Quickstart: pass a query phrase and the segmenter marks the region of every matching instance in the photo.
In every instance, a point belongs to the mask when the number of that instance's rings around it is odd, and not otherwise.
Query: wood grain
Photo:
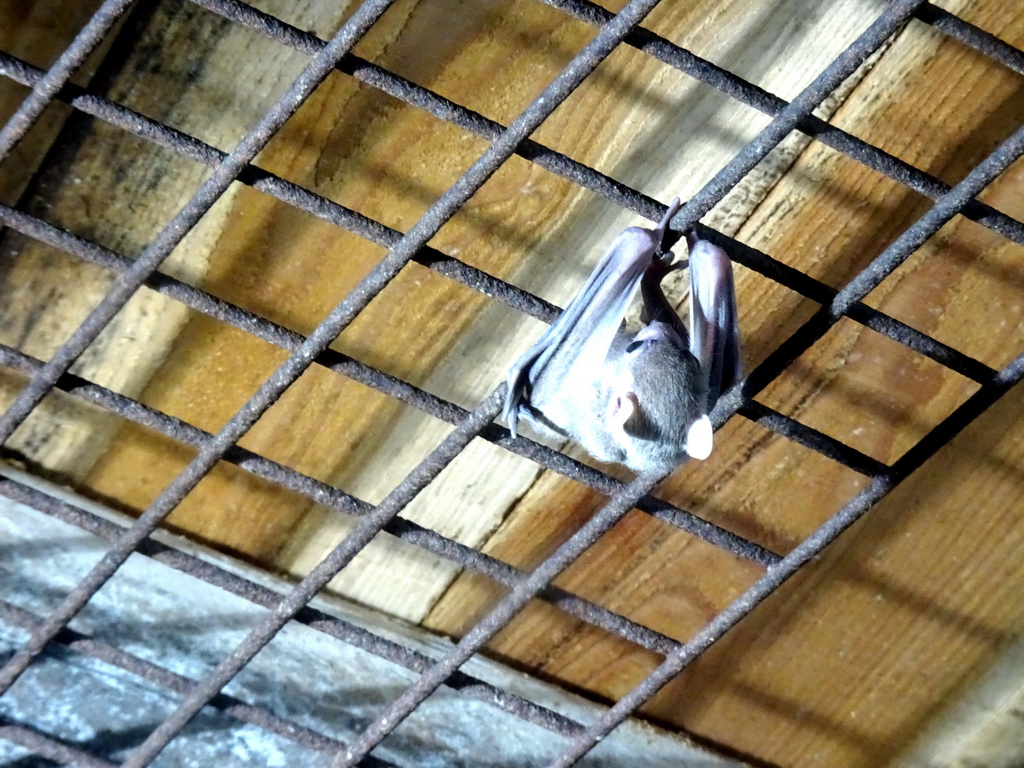
[[[1021,631],[1018,505],[1024,460],[1016,390],[649,704],[644,714],[772,765],[840,768],[886,764],[923,734],[999,660]],[[768,120],[630,48],[616,51],[533,137],[661,200],[694,194]],[[487,147],[484,141],[334,73],[257,158],[261,166],[404,232]],[[1024,121],[1021,78],[915,21],[823,109],[835,124],[953,184]],[[832,150],[795,136],[770,156],[705,220],[785,262],[839,288],[930,207],[928,201]],[[400,0],[356,49],[359,54],[504,124],[513,120],[595,32],[534,0],[453,4],[448,0]],[[306,58],[186,4],[163,3],[124,26],[132,41],[98,65],[97,80],[108,96],[227,149],[295,77]],[[382,248],[237,184],[164,267],[214,294],[302,333],[310,332],[384,254]],[[757,399],[882,461],[892,462],[976,389],[976,385],[844,319]],[[335,342],[336,349],[470,409],[542,330],[540,323],[415,264],[407,267]],[[209,431],[219,429],[285,357],[283,351],[142,290],[75,370]],[[564,306],[613,236],[637,218],[518,157],[499,171],[430,244]],[[331,372],[312,367],[259,422],[242,445],[375,503],[442,439],[451,427]],[[688,464],[661,485],[659,495],[778,552],[787,552],[866,484],[864,477],[737,417],[720,431],[711,461]],[[24,207],[64,227],[133,256],[190,195],[206,171],[91,120],[71,116],[24,198]],[[955,219],[870,295],[867,302],[995,367],[1024,349],[1024,250],[963,219]],[[558,580],[559,585],[683,641],[762,574],[759,568],[634,511]],[[421,524],[525,569],[537,564],[602,505],[601,496],[478,440],[403,513]],[[768,5],[702,0],[660,5],[647,26],[783,97],[792,98],[878,14],[881,0],[786,1]],[[349,519],[221,463],[170,518],[174,529],[275,572],[302,576],[350,529]],[[122,510],[138,513],[191,457],[189,448],[53,397],[11,444],[35,463]],[[503,594],[500,587],[383,534],[330,585],[333,592],[452,637],[463,634]],[[659,662],[657,656],[535,601],[491,643],[490,654],[602,701],[622,696]],[[46,358],[105,291],[111,276],[8,233],[2,242],[0,340]],[[745,363],[753,368],[812,314],[816,306],[752,272],[737,268]],[[994,0],[943,4],[1017,46],[1024,45],[1024,11]],[[343,23],[348,7],[311,1],[260,6],[326,39]],[[1004,212],[1024,219],[1020,162],[982,196]],[[18,383],[6,375],[0,381],[8,400]]]
[[[537,139],[627,182],[645,179],[642,188],[693,191],[719,167],[753,126],[738,135],[722,135],[729,115],[748,112],[717,97],[707,98],[693,83],[628,51],[612,59],[539,130]],[[442,248],[503,277],[516,265],[515,282],[557,302],[566,302],[590,267],[580,266],[576,254],[589,254],[588,263],[629,219],[539,170],[514,160],[477,194],[470,208],[443,230],[437,241]],[[535,479],[537,468],[519,459],[474,446],[442,479],[419,497],[407,514],[424,525],[478,547]],[[505,307],[484,305],[463,334],[453,337],[454,348],[434,346],[435,359],[421,366],[423,387],[469,405],[483,397],[536,334],[537,323],[512,316]],[[437,563],[406,576],[408,559],[383,556],[350,568],[335,585],[345,594],[414,620],[422,619],[455,574],[449,566]],[[413,434],[416,459],[439,441],[444,430],[418,414],[408,414],[381,444],[371,444],[379,477],[412,451],[401,443]],[[292,567],[301,573],[309,569],[345,529],[332,534],[330,522],[313,519],[293,541],[303,545]],[[701,9],[691,6],[654,22],[684,29],[700,17]],[[472,221],[490,211],[506,218],[500,242]],[[484,36],[492,46],[505,39],[515,49],[525,39],[542,35],[540,26],[535,32]],[[706,148],[704,156],[685,169],[670,161],[696,144]],[[478,81],[452,97],[474,107],[483,89]],[[738,39],[763,34],[755,19],[744,18],[735,33]],[[370,497],[379,497],[400,475],[384,475]],[[532,4],[514,16],[518,25],[537,11]],[[453,487],[457,498],[470,514],[452,514]],[[495,52],[495,68],[504,68],[509,49]],[[747,56],[748,68],[764,67],[764,57]],[[431,85],[448,96],[452,86],[441,80]],[[708,30],[694,23],[698,42],[707,39]],[[359,487],[360,479],[344,479],[343,488]],[[414,318],[402,327],[416,329],[423,322]],[[508,108],[498,119],[509,121],[514,113]],[[536,86],[522,96],[522,103],[536,94]],[[484,67],[483,79],[494,81],[491,71]],[[487,261],[476,259],[484,243]],[[397,578],[403,589],[386,587]],[[591,34],[572,25],[573,34]],[[522,88],[520,80],[507,86]]]
[[[98,0],[79,2],[75,0],[42,0],[31,3],[5,3],[0,9],[0,50],[40,68],[49,68],[101,4]],[[69,111],[58,106],[46,110],[32,129],[13,149],[0,168],[0,201],[12,205],[17,201],[38,169]],[[0,81],[0,125],[5,125],[31,91],[3,77]],[[84,85],[91,78],[107,47],[103,44],[84,64],[71,80]]]
[[[97,72],[93,86],[108,97],[217,146],[233,146],[248,125],[298,71],[304,57],[280,48],[269,53],[253,94],[236,92],[233,67],[251,55],[252,35],[189,4],[169,3],[135,7]],[[22,207],[50,222],[129,256],[135,256],[192,194],[208,170],[91,118],[72,112],[26,193]],[[0,340],[46,360],[109,289],[114,275],[63,255],[9,231],[0,244],[4,262],[0,324]],[[143,288],[77,362],[74,371],[126,394],[137,395],[160,365],[189,314],[183,307]],[[53,472],[72,481],[84,478],[119,426],[114,420],[62,398],[51,398],[22,427],[8,445]],[[165,261],[164,271],[192,282],[202,279],[235,191],[230,190]],[[17,390],[17,382],[6,382],[1,395],[6,402]]]
[[[1021,432],[1012,425],[1021,397],[1015,392],[784,590],[659,695],[648,708],[648,714],[762,759],[785,767],[884,765],[935,712],[937,703],[967,687],[1020,628],[1017,532],[1012,530],[1021,478]],[[1020,79],[916,24],[884,55],[835,116],[835,123],[952,183],[1023,122]],[[884,461],[892,461],[973,391],[975,386],[849,321],[843,321],[761,396],[761,400]],[[927,202],[826,148],[812,144],[741,229],[740,239],[839,287],[927,209]],[[871,304],[993,365],[1003,365],[1024,346],[1022,249],[968,222],[956,219],[868,298]],[[677,472],[661,489],[666,498],[779,551],[789,550],[864,484],[864,480],[750,424],[733,422],[724,429],[712,461]],[[639,515],[625,520],[558,582],[680,639],[686,639],[757,576],[758,572]],[[657,659],[567,619],[546,606],[532,606],[492,644],[493,651],[567,683],[616,698],[632,687]],[[534,530],[541,525],[550,548],[570,534],[587,508],[538,485],[488,544],[494,554],[527,564],[538,560]],[[753,366],[808,317],[815,307],[752,275],[740,273],[739,290],[747,361]],[[463,632],[494,596],[471,577],[461,578],[428,619],[438,629]],[[1024,35],[1024,17],[998,4],[973,4],[983,28]],[[1019,164],[988,190],[985,198],[1011,215],[1021,215]],[[543,518],[545,514],[565,519],[564,527]]]
[[[327,81],[259,157],[263,166],[398,229],[406,229],[486,147],[482,141],[340,75]],[[633,51],[618,53],[544,125],[537,139],[661,197],[694,192],[765,120]],[[516,4],[514,12],[496,4],[475,4],[454,27],[446,2],[407,3],[389,13],[357,50],[368,58],[504,123],[510,121],[589,39],[594,30],[534,1]],[[541,325],[414,264],[402,273],[339,338],[337,349],[469,408],[495,386],[511,362],[531,341]],[[516,158],[499,171],[431,244],[555,301],[566,302],[614,233],[635,219],[567,182]],[[383,250],[248,189],[239,189],[225,217],[203,285],[214,294],[307,333],[381,257]],[[324,370],[313,369],[266,415],[242,444],[374,503],[441,440],[448,426]],[[224,465],[212,472],[175,513],[170,523],[208,542],[275,568],[303,575],[349,530],[350,521]],[[211,430],[225,422],[283,358],[280,351],[206,318],[192,317],[143,395],[146,402]],[[403,513],[421,524],[476,547],[486,540],[539,475],[535,465],[476,442]],[[456,567],[384,535],[331,585],[342,594],[410,620],[422,620],[458,573]],[[793,89],[828,60],[807,29],[772,28],[768,14],[747,15],[734,8],[731,38],[718,38],[714,52],[751,76]],[[181,467],[190,454],[140,429],[125,427],[86,480],[85,487],[130,509],[144,506]],[[655,29],[691,29],[694,46],[711,46],[714,32],[697,5],[668,9],[652,20]],[[819,12],[812,20],[833,36],[836,52],[854,32],[840,30],[839,17]],[[762,192],[787,161],[783,157],[750,180]],[[757,197],[738,195],[728,211],[752,206]],[[781,52],[792,68],[772,71]],[[683,165],[675,159],[689,153],[695,160]]]

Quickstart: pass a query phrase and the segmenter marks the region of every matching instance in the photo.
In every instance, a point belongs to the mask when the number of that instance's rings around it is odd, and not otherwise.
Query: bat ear
[[[609,402],[607,412],[607,417],[609,425],[614,425],[623,429],[637,411],[638,403],[636,393],[630,389],[616,393],[614,393]]]
[[[702,460],[706,459],[711,453],[713,444],[713,428],[707,415],[702,415],[689,426],[687,433],[686,450],[688,455],[695,459]]]

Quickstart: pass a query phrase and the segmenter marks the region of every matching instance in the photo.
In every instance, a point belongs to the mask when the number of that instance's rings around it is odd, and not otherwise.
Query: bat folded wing
[[[562,415],[550,413],[551,406],[564,400],[558,394],[568,389],[588,388],[599,378],[615,338],[621,331],[622,322],[644,274],[660,251],[668,223],[680,206],[676,198],[656,229],[629,227],[618,236],[579,292],[555,322],[509,371],[503,416],[515,436],[520,416],[536,422],[540,411],[546,426],[554,425],[571,437],[575,431]]]
[[[691,349],[707,379],[707,412],[711,411],[721,393],[733,386],[742,376],[738,322],[732,264],[727,254],[717,246],[690,234],[688,238],[690,252],[689,263],[691,293],[690,302],[690,343]]]

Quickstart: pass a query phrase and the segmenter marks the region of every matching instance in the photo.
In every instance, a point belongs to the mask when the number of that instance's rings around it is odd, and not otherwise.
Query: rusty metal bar
[[[161,521],[221,456],[309,365],[312,361],[438,230],[513,153],[519,142],[535,130],[616,47],[623,36],[648,13],[659,0],[633,0],[589,43],[468,170],[434,204],[384,258],[243,407],[153,503],[133,530],[143,531]],[[124,768],[139,768],[149,764],[175,734],[280,630],[383,526],[409,503],[500,410],[500,388],[468,417],[349,534],[280,604],[263,623],[182,702],[177,710],[152,733],[124,764]]]
[[[53,641],[75,652],[103,662],[180,695],[186,695],[196,685],[195,681],[104,642],[66,627]],[[344,747],[343,743],[297,723],[278,717],[265,708],[250,705],[227,694],[222,693],[210,701],[210,705],[226,715],[247,723],[313,750],[324,753],[332,753]],[[0,599],[0,619],[12,625],[31,632],[39,626],[41,619],[30,612]],[[392,764],[375,758],[377,768],[396,768]],[[0,479],[0,486],[14,482]],[[74,763],[79,764],[77,756]]]
[[[918,9],[916,16],[919,20],[928,24],[984,55],[999,62],[1019,74],[1024,74],[1024,52],[989,33],[930,2],[927,2]]]
[[[875,480],[785,557],[779,565],[771,569],[681,648],[669,657],[628,694],[622,698],[583,734],[573,739],[564,752],[547,768],[570,768],[613,729],[652,697],[687,666],[848,528],[878,503],[894,488],[1015,385],[1024,379],[1024,353],[1013,361],[930,432],[899,460],[888,475]]]
[[[84,62],[90,53],[100,44],[107,33],[126,11],[132,0],[106,0],[45,75],[33,86],[33,90],[0,131],[0,164],[36,122],[41,114]]]
[[[79,766],[83,768],[117,768],[115,764],[90,754],[78,747],[68,744],[38,730],[15,722],[0,714],[0,737],[30,750],[37,755],[59,764]]]
[[[31,380],[0,419],[0,443],[5,442],[21,423],[126,302],[235,178],[298,106],[332,70],[337,60],[383,13],[393,0],[367,0],[349,19],[323,51],[315,57],[295,82],[247,135],[202,186],[189,203],[181,210],[125,272],[119,275],[113,288],[47,364]],[[114,573],[143,539],[170,513],[177,501],[204,475],[198,460],[154,505],[93,570],[0,670],[0,694],[12,685],[52,637],[65,626]],[[215,447],[202,457],[212,466],[220,446]],[[260,415],[251,409],[247,415],[254,421]]]
[[[573,562],[627,512],[638,498],[649,491],[660,478],[640,476],[598,512],[470,630],[454,648],[425,673],[368,726],[366,730],[335,759],[332,768],[348,768],[354,766],[391,732],[452,673],[477,652],[527,604],[540,590]],[[873,24],[826,68],[700,191],[685,204],[674,220],[678,229],[685,230],[704,214],[792,130],[803,115],[808,114],[897,30],[923,0],[904,0],[891,3]],[[719,405],[714,414],[716,428],[724,422],[723,406]],[[730,393],[737,397],[738,386]]]
[[[0,52],[0,71],[47,94],[12,130],[13,118],[0,134],[0,160],[54,97],[214,168],[230,183],[228,164],[237,179],[393,249],[384,268],[375,272],[307,339],[155,271],[162,257],[153,255],[191,228],[185,208],[142,255],[154,263],[137,269],[128,260],[4,206],[0,221],[132,278],[121,278],[110,295],[54,359],[45,365],[9,348],[0,348],[0,362],[36,376],[11,410],[0,418],[0,438],[5,438],[55,385],[200,449],[200,456],[161,495],[128,534],[107,530],[116,546],[55,614],[38,625],[34,637],[0,673],[0,685],[6,688],[50,640],[67,641],[66,623],[133,550],[179,562],[188,557],[145,538],[216,461],[223,459],[363,518],[356,530],[283,601],[268,590],[260,598],[275,611],[210,677],[187,689],[169,681],[165,686],[187,696],[178,711],[155,731],[125,765],[147,765],[202,705],[227,701],[219,691],[290,618],[320,622],[305,604],[378,530],[387,530],[494,578],[514,590],[437,664],[397,644],[382,651],[424,675],[336,759],[335,765],[378,762],[369,751],[442,683],[467,692],[482,684],[457,669],[537,594],[573,614],[623,636],[650,630],[546,585],[635,504],[679,527],[708,525],[646,495],[653,479],[639,478],[627,487],[528,441],[510,439],[506,431],[488,423],[497,409],[498,392],[472,413],[325,348],[331,332],[339,330],[411,258],[457,280],[550,322],[557,307],[422,245],[512,151],[653,219],[660,215],[658,202],[526,138],[530,130],[518,120],[507,129],[352,55],[340,55],[329,65],[492,141],[501,146],[471,181],[460,180],[406,236],[254,167],[239,149],[229,155],[97,96],[42,72]],[[965,215],[1017,242],[1024,243],[1024,225],[974,199],[993,178],[1024,152],[1023,128],[954,188],[810,115],[810,109],[906,18],[917,17],[1020,73],[1024,53],[924,0],[895,3],[866,34],[790,105],[642,28],[624,27],[620,39],[777,118],[693,199],[677,220],[680,230],[695,222],[792,129],[800,130],[933,199],[938,203],[841,291],[834,290],[758,252],[711,231],[736,260],[822,304],[823,308],[753,372],[745,387],[728,393],[713,415],[717,427],[736,412],[873,478],[871,484],[783,560],[763,550],[753,556],[773,568],[690,642],[683,644],[653,633],[635,642],[667,654],[666,662],[589,728],[547,717],[543,708],[522,716],[573,739],[552,766],[570,766],[691,661],[1024,376],[1024,354],[999,372],[863,304],[861,300],[953,215]],[[144,283],[202,312],[248,330],[295,353],[221,432],[213,436],[64,372],[118,302]],[[750,399],[845,315],[981,383],[980,390],[890,467]],[[460,427],[376,508],[233,445],[269,404],[313,361],[380,389]],[[482,437],[614,495],[609,504],[533,573],[527,574],[393,516],[474,436]],[[327,44],[234,0],[193,0],[198,4],[303,50],[324,65]],[[111,764],[16,723],[0,719],[0,735],[58,761],[103,766]],[[544,0],[588,22],[604,25],[611,14],[583,0]],[[331,635],[353,644],[377,645],[378,638],[331,619]],[[498,689],[499,706],[516,714],[532,705]],[[249,589],[208,573],[209,564],[191,564],[226,589]],[[69,640],[77,650],[89,651],[88,639]],[[9,482],[0,480],[0,493],[13,493]],[[332,739],[327,751],[342,748]]]

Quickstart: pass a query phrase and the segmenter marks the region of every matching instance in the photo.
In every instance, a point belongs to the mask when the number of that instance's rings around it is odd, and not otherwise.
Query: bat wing
[[[698,239],[694,234],[688,232],[690,285],[690,347],[707,379],[708,387],[707,412],[713,408],[721,393],[733,386],[742,377],[738,324],[733,273],[731,261],[722,249],[705,240]]]
[[[551,427],[555,419],[542,417],[539,406],[559,389],[569,393],[578,392],[599,375],[634,295],[646,270],[660,250],[669,221],[678,209],[679,201],[675,199],[658,226],[653,229],[630,227],[619,235],[580,291],[556,321],[513,367],[507,377],[508,387],[502,414],[515,436],[519,417],[523,416]]]

